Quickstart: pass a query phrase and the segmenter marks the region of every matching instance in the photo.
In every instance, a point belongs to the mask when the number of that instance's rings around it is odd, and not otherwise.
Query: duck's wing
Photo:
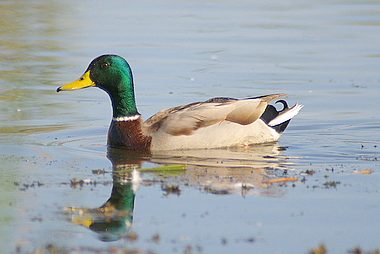
[[[204,102],[199,102],[172,108],[160,111],[149,119],[145,121],[144,125],[146,132],[151,133],[160,130],[172,135],[189,135],[194,131],[200,128],[216,124],[222,121],[228,121],[244,125],[250,124],[260,118],[269,103],[285,95],[286,94],[274,94],[264,96],[239,100],[230,98],[214,98]]]

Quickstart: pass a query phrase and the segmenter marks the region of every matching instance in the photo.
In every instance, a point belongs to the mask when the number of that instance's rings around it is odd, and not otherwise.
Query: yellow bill
[[[57,92],[62,91],[68,91],[80,89],[90,87],[96,86],[94,82],[90,79],[90,71],[88,71],[82,75],[79,79],[71,83],[58,88],[57,91]]]

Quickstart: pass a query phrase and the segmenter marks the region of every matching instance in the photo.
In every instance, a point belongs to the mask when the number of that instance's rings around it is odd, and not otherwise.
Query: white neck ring
[[[140,115],[138,114],[130,116],[112,117],[113,121],[121,122],[122,121],[128,122],[129,121],[134,121],[140,118]]]

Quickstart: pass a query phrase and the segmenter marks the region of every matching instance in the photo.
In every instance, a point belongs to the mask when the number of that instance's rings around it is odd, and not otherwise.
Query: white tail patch
[[[275,118],[268,123],[269,126],[275,126],[285,122],[291,119],[296,115],[297,115],[299,111],[303,108],[304,105],[297,104],[290,108],[286,111],[287,112],[281,113]]]

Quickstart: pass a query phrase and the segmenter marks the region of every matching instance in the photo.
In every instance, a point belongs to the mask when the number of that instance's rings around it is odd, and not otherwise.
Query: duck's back
[[[280,136],[282,132],[278,131],[274,128],[268,125],[266,120],[259,118],[264,114],[270,102],[284,95],[285,94],[276,94],[261,97],[244,99],[240,100],[229,98],[214,98],[204,102],[200,102],[172,108],[161,111],[147,120],[144,124],[145,129],[148,135],[152,137],[151,150],[195,149],[204,148],[211,148],[262,143],[276,141]],[[273,117],[274,119],[279,113],[272,105]]]

